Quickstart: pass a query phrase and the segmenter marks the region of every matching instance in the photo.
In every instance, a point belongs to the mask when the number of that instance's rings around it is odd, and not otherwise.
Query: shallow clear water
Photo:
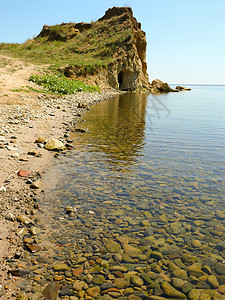
[[[224,200],[225,148],[225,87],[216,87],[194,86],[191,92],[175,93],[155,95],[126,94],[111,100],[105,101],[91,108],[83,122],[80,126],[89,130],[86,134],[81,133],[73,135],[75,150],[65,163],[65,187],[83,201],[91,197],[97,201],[109,200],[116,201],[116,194],[123,201],[129,201],[131,196],[138,199],[138,202],[151,197],[150,193],[162,193],[161,197],[166,197],[176,193],[191,202],[196,201],[201,201],[207,198],[218,203]],[[103,190],[108,190],[106,195]]]
[[[143,287],[134,288],[138,295],[143,291],[157,295],[164,295],[163,284],[159,290],[157,284],[162,282],[162,277],[153,274],[165,274],[171,278],[175,275],[168,270],[168,260],[172,259],[182,270],[190,275],[189,264],[204,258],[211,258],[215,260],[212,271],[217,277],[216,269],[217,263],[225,263],[225,245],[221,245],[225,238],[225,92],[225,86],[192,86],[192,91],[157,95],[149,94],[124,94],[97,104],[90,109],[77,127],[86,129],[87,133],[71,133],[74,147],[69,156],[61,157],[53,171],[61,174],[57,187],[40,200],[48,227],[39,237],[41,241],[47,237],[52,244],[46,254],[54,260],[66,261],[71,268],[80,267],[79,258],[98,257],[108,261],[110,267],[118,264],[107,243],[113,240],[119,243],[122,253],[127,251],[124,243],[138,247],[142,255],[135,255],[135,259],[125,257],[118,263],[129,271],[138,270],[139,275],[144,272],[157,277],[154,282]],[[85,273],[104,274],[105,280],[114,281],[102,266],[97,272],[84,262]],[[193,284],[193,288],[211,288],[207,282],[202,285],[192,281],[192,277],[184,277]],[[64,209],[69,206],[76,208],[75,213],[67,214]],[[186,261],[184,254],[194,257],[191,261]],[[154,249],[163,254],[152,255]],[[62,278],[63,285],[71,283]],[[161,271],[155,269],[155,262]],[[87,277],[77,277],[82,280]]]

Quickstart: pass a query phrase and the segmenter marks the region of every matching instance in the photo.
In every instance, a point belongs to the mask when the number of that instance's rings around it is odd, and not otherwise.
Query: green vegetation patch
[[[114,54],[118,52],[125,45],[127,51],[127,45],[132,42],[133,35],[130,27],[119,24],[115,19],[115,22],[102,21],[98,21],[92,24],[91,28],[87,29],[82,32],[73,32],[73,28],[69,25],[57,25],[49,27],[45,35],[44,29],[39,36],[33,39],[29,40],[22,44],[16,44],[0,43],[0,53],[10,54],[15,57],[19,57],[37,64],[49,64],[53,70],[57,70],[66,65],[72,65],[83,66],[87,74],[91,74],[101,68],[107,68],[108,64],[112,62],[115,58]]]
[[[45,74],[47,75],[32,75],[29,80],[37,84],[42,86],[49,91],[59,94],[73,94],[77,92],[100,92],[100,91],[99,87],[86,84],[85,85],[82,81],[76,80],[72,80],[65,77],[66,76],[51,75]]]

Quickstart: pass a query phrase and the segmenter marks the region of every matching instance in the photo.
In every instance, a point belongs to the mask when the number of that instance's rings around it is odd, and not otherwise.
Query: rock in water
[[[170,298],[178,298],[182,299],[186,298],[185,294],[184,294],[180,292],[174,288],[167,282],[162,282],[161,285],[161,287],[165,295]]]
[[[49,300],[56,300],[57,298],[57,297],[59,290],[59,285],[56,284],[52,282],[48,284],[45,288],[42,293],[45,298]]]
[[[158,79],[156,79],[152,81],[152,85],[154,89],[162,92],[167,92],[171,91],[171,89],[167,83],[165,83]]]
[[[115,241],[111,240],[108,240],[110,241],[107,241],[106,246],[106,248],[109,252],[114,253],[119,253],[121,250],[120,244]]]
[[[95,298],[97,297],[100,291],[100,287],[96,286],[97,287],[93,287],[86,290],[87,294],[92,297]]]
[[[53,138],[49,140],[48,140],[44,147],[45,149],[50,150],[64,150],[66,148],[62,142],[54,138]]]
[[[176,86],[176,89],[180,91],[191,91],[191,88],[187,88],[183,86]]]
[[[66,271],[70,269],[68,265],[65,263],[59,263],[61,262],[57,263],[53,265],[53,269],[56,271]]]
[[[126,245],[126,244],[123,246],[125,254],[127,254],[129,256],[133,258],[138,256],[138,255],[142,254],[142,251],[139,249],[130,245]]]

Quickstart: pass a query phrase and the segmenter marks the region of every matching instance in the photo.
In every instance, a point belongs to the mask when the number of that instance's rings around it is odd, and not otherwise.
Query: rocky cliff
[[[104,66],[96,65],[93,67],[82,64],[76,62],[76,56],[74,56],[74,61],[61,67],[61,69],[66,76],[80,78],[83,80],[94,82],[103,87],[109,86],[117,89],[129,91],[144,88],[149,89],[149,81],[147,72],[146,53],[146,48],[147,44],[146,39],[145,32],[141,30],[141,25],[133,15],[132,9],[128,7],[114,7],[106,11],[105,15],[96,22],[91,24],[85,23],[64,23],[60,25],[52,26],[44,26],[41,32],[36,39],[46,38],[48,42],[56,40],[66,43],[70,40],[70,46],[72,39],[76,43],[77,39],[81,39],[81,35],[87,37],[86,42],[80,47],[76,47],[72,50],[76,53],[82,52],[89,57],[90,53],[97,52],[94,54],[95,58],[101,58],[105,60]],[[100,49],[93,49],[97,39]],[[92,42],[93,37],[96,39]]]
[[[114,7],[106,12],[103,18],[99,19],[99,22],[103,21],[107,22],[109,26],[118,27],[123,27],[129,29],[131,33],[130,39],[126,41],[117,48],[114,54],[114,61],[108,65],[108,81],[110,86],[124,90],[134,90],[138,88],[149,88],[149,83],[147,71],[146,54],[146,48],[147,44],[146,39],[145,32],[141,30],[141,23],[138,23],[136,19],[133,15],[132,9],[127,7],[117,8],[119,7]]]

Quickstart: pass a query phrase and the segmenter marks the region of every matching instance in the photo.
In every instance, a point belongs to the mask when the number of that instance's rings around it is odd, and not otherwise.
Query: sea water
[[[47,229],[46,234],[51,243],[51,256],[54,261],[65,261],[72,269],[81,266],[94,276],[100,274],[112,283],[114,274],[110,277],[108,273],[112,266],[119,265],[127,268],[127,272],[135,271],[140,275],[144,272],[148,274],[166,274],[170,280],[174,275],[168,268],[168,261],[175,259],[177,265],[190,275],[190,265],[203,259],[214,258],[211,272],[217,276],[222,276],[216,272],[216,267],[225,261],[225,247],[223,243],[225,235],[225,86],[191,86],[192,90],[178,93],[152,94],[126,93],[92,106],[77,126],[87,132],[70,133],[74,147],[69,156],[60,159],[55,170],[62,175],[57,187],[40,200],[44,213],[51,216]],[[136,287],[137,291],[163,295],[154,285],[148,286],[145,281],[145,287]],[[124,245],[128,244],[139,250],[139,254],[132,255]],[[100,264],[95,270],[85,262],[89,258],[94,265]],[[96,258],[96,257],[106,261],[107,269]],[[211,288],[205,277],[205,288]],[[115,255],[116,251],[121,255],[121,260]],[[185,253],[191,260],[185,260]],[[191,283],[195,289],[197,283]],[[159,253],[153,255],[151,251]],[[184,279],[190,281],[190,277]]]

